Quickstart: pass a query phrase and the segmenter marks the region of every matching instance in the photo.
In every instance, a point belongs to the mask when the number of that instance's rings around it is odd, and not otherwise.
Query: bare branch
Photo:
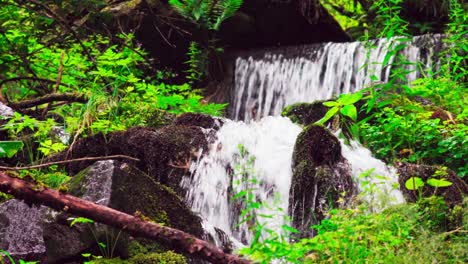
[[[86,96],[80,94],[72,93],[64,93],[62,94],[50,94],[37,98],[15,102],[16,103],[11,102],[9,105],[10,107],[20,109],[29,108],[43,104],[58,101],[76,102],[83,103],[87,103],[88,99]]]

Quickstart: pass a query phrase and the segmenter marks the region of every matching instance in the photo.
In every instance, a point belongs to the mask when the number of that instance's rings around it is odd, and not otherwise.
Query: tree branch
[[[34,165],[30,166],[18,167],[10,167],[0,166],[0,170],[8,170],[12,171],[21,170],[26,170],[35,169],[52,166],[53,165],[65,164],[74,162],[89,161],[107,160],[112,159],[125,159],[135,161],[140,161],[139,159],[124,155],[110,155],[112,156],[92,157],[88,157],[73,159],[57,161]]]
[[[85,103],[89,100],[86,96],[78,94],[72,93],[65,93],[61,94],[50,94],[37,98],[22,101],[13,103],[9,103],[9,107],[20,109],[29,108],[43,104],[58,101],[63,101],[74,102]]]
[[[61,193],[58,191],[37,186],[23,180],[9,176],[4,173],[0,172],[0,191],[10,194],[19,199],[23,199],[28,202],[39,203],[60,211],[65,211],[72,214],[92,219],[93,220],[125,231],[134,236],[143,237],[157,241],[172,248],[177,251],[189,254],[212,263],[247,264],[251,262],[234,255],[224,253],[222,250],[207,242],[182,231],[152,223],[131,215],[69,195]]]

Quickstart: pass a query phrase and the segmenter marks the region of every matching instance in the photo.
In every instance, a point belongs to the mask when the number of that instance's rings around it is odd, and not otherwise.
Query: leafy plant
[[[70,223],[70,228],[77,224],[84,224],[88,225],[89,229],[97,243],[100,251],[101,251],[102,256],[108,259],[112,259],[114,252],[119,240],[122,230],[119,230],[116,236],[114,236],[114,229],[106,226],[100,228],[104,228],[106,243],[101,242],[98,236],[98,228],[96,223],[92,220],[87,218],[81,217],[71,217],[66,220],[72,221]],[[101,257],[98,256],[94,256],[88,253],[85,253],[84,257],[96,259]]]
[[[212,30],[218,30],[222,22],[233,15],[239,9],[243,2],[243,0],[169,0],[169,4],[183,16],[191,20],[196,23],[200,26],[207,29]]]

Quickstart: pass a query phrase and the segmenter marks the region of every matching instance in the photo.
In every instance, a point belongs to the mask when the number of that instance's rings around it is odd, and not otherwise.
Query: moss
[[[308,125],[314,123],[324,117],[327,111],[328,111],[328,107],[324,106],[323,103],[325,101],[316,101],[312,103],[298,103],[285,107],[281,115],[289,118],[295,123],[303,125]]]
[[[83,182],[84,178],[88,173],[89,172],[89,168],[87,168],[76,174],[73,178],[72,176],[70,180],[68,183],[68,190],[71,190],[73,195],[76,196],[80,197],[84,194],[85,190],[81,183]]]
[[[138,264],[152,264],[156,263],[173,264],[186,264],[187,262],[186,258],[182,255],[175,253],[171,251],[167,251],[163,253],[138,254],[129,260],[131,263]]]
[[[222,124],[222,120],[218,119],[220,118],[215,118],[209,115],[200,114],[196,113],[185,113],[180,115],[175,119],[173,123],[174,125],[195,126],[201,127],[207,129],[219,129]]]
[[[326,163],[329,164],[335,164],[341,157],[341,145],[338,139],[324,127],[312,124],[306,127],[299,135],[296,141],[293,156],[293,167],[299,162],[305,160],[309,160],[314,165],[318,166]]]
[[[463,199],[468,195],[468,185],[453,171],[440,166],[421,165],[406,163],[398,163],[397,169],[399,174],[399,180],[400,188],[407,201],[416,202],[422,197],[429,197],[434,195],[443,197],[446,204],[451,208],[455,206],[463,203]],[[452,183],[452,185],[447,187],[438,187],[440,188],[433,187],[428,184],[424,185],[420,192],[416,192],[409,190],[405,187],[405,182],[411,177],[419,177],[426,183],[428,179],[435,178],[442,178]]]
[[[119,258],[105,259],[107,258],[103,258],[99,259],[96,259],[86,263],[95,264],[130,264],[133,263],[126,260],[123,260]]]
[[[110,207],[117,208],[125,213],[133,214],[137,211],[154,222],[173,227],[198,236],[201,236],[203,232],[201,227],[200,220],[185,204],[182,198],[177,195],[171,188],[163,185],[150,176],[124,163],[117,163],[114,173],[112,185],[112,194],[110,202]]]
[[[352,182],[349,165],[341,155],[341,146],[339,140],[324,127],[316,125],[308,125],[299,135],[296,141],[293,154],[293,174],[290,192],[290,206],[289,211],[293,218],[293,226],[301,232],[299,237],[306,237],[313,236],[315,232],[308,227],[320,222],[325,216],[326,211],[332,207],[336,208],[340,205],[338,201],[343,198],[346,203],[350,198],[354,191],[354,187]],[[345,197],[341,196],[345,192]]]

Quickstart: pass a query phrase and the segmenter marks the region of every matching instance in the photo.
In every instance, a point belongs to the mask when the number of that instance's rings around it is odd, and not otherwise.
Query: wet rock
[[[29,261],[36,261],[44,259],[46,249],[43,237],[43,232],[42,225],[44,222],[49,209],[43,206],[30,206],[19,200],[13,199],[0,204],[0,249],[8,251],[15,260],[23,259]]]
[[[0,103],[0,119],[8,118],[13,116],[14,114],[14,110],[1,102]]]
[[[468,185],[453,171],[442,166],[426,165],[421,165],[405,163],[398,163],[397,168],[399,175],[399,180],[400,188],[407,201],[415,202],[420,198],[420,194],[424,197],[429,197],[433,195],[442,196],[448,206],[452,207],[463,203],[463,199],[468,193]],[[408,190],[405,186],[406,181],[412,177],[418,177],[422,179],[424,183],[424,185],[420,192],[416,191]],[[447,187],[440,187],[436,188],[426,183],[430,179],[444,179],[452,183],[452,185]]]
[[[202,127],[176,125],[172,125],[158,129],[139,127],[132,128],[127,131],[107,134],[106,136],[99,134],[77,141],[71,153],[67,150],[51,158],[50,161],[57,160],[62,160],[66,158],[77,158],[91,156],[125,155],[140,159],[140,161],[134,164],[135,166],[152,177],[157,181],[170,187],[183,197],[185,192],[180,188],[180,181],[183,176],[189,174],[189,168],[192,161],[198,158],[200,149],[207,149],[208,143]],[[91,162],[77,162],[66,166],[71,174],[75,174],[92,164]]]
[[[312,103],[298,103],[285,107],[281,115],[289,118],[295,123],[303,125],[308,125],[314,123],[324,117],[327,112],[329,108],[323,105],[323,101],[316,101]]]
[[[12,109],[1,102],[0,103],[0,127],[6,124],[7,120],[8,119],[14,115],[14,113],[13,109]],[[7,131],[3,130],[0,130],[0,141],[4,141],[9,140],[8,134]]]
[[[195,126],[201,127],[206,129],[210,129],[219,130],[219,129],[223,124],[223,120],[219,118],[213,117],[209,115],[194,113],[185,113],[180,115],[175,119],[173,123],[174,125]]]
[[[352,182],[350,165],[341,154],[341,146],[339,140],[324,127],[315,125],[308,125],[298,137],[294,148],[293,159],[293,173],[292,184],[290,190],[289,213],[292,218],[292,226],[300,231],[299,237],[310,237],[315,234],[310,228],[311,226],[319,223],[326,215],[327,210],[340,207],[348,202],[355,190]]]

